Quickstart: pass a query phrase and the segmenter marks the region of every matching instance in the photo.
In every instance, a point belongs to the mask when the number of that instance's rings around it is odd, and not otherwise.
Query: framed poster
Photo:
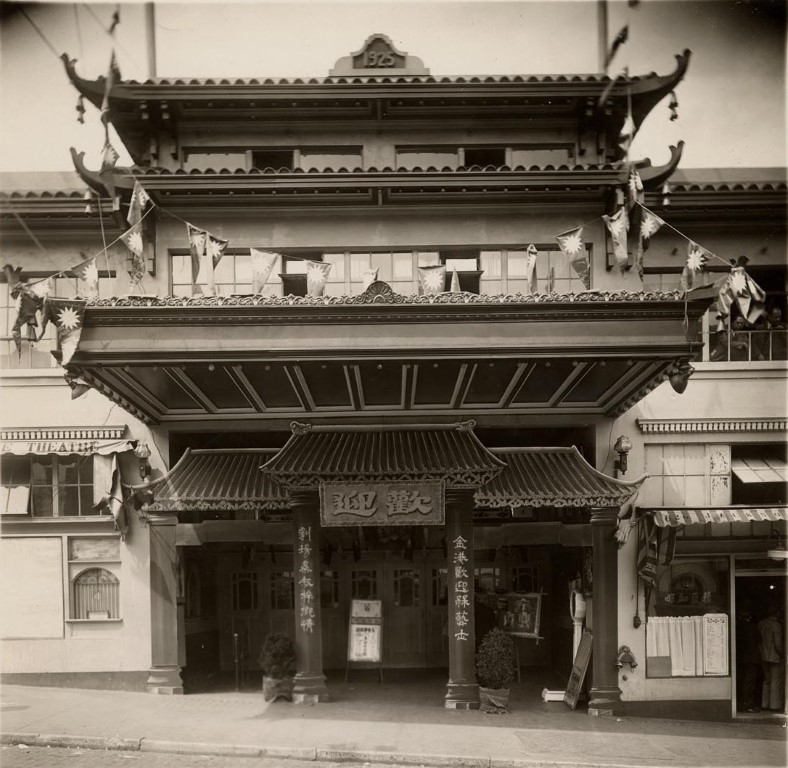
[[[348,647],[348,662],[371,663],[382,663],[382,602],[378,600],[352,600],[349,624]]]
[[[728,650],[729,646],[728,627],[728,618],[727,614],[716,613],[703,615],[703,667],[702,674],[706,676],[729,676],[729,661]]]
[[[586,673],[590,662],[592,650],[592,633],[587,630],[585,630],[579,644],[570,676],[563,699],[564,703],[574,711],[577,705]]]
[[[541,605],[542,593],[511,593],[506,595],[506,609],[503,615],[503,627],[504,631],[514,636],[539,639]]]

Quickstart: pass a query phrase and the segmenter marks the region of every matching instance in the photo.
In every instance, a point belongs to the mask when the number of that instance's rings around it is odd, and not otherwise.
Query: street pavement
[[[588,768],[639,766],[687,766],[693,768],[786,766],[786,730],[780,726],[650,719],[629,717],[596,718],[558,703],[542,703],[538,691],[522,686],[513,696],[510,715],[499,716],[443,709],[443,688],[426,681],[402,685],[361,682],[329,685],[334,701],[307,708],[284,702],[265,703],[259,691],[224,692],[166,696],[144,693],[5,685],[0,691],[2,744],[68,748],[114,750],[131,756],[111,764],[135,766],[134,754],[169,754],[172,760],[160,765],[176,765],[174,754],[230,756],[241,758],[292,759],[326,762],[342,761],[470,768],[542,768],[548,766]],[[9,746],[2,753],[20,760],[25,747]]]

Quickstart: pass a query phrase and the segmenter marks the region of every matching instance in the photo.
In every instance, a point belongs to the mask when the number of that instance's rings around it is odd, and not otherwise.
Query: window
[[[240,294],[252,294],[252,278],[251,257],[248,251],[241,253],[225,252],[214,272],[214,280],[217,293],[221,295]],[[193,296],[191,254],[172,254],[170,258],[172,283],[172,295],[177,296]],[[279,276],[272,272],[263,291],[266,296],[278,293],[280,281]],[[207,280],[199,283],[203,290],[207,289]]]
[[[66,456],[47,455],[43,456],[24,457],[30,461],[30,506],[33,516],[39,517],[90,516],[102,513],[93,509],[93,456],[70,455]]]
[[[418,607],[420,604],[420,576],[417,571],[409,570],[394,570],[393,578],[394,584],[394,602],[397,607]]]
[[[480,592],[495,592],[500,586],[501,569],[498,567],[486,566],[474,568],[474,573],[475,583]]]
[[[272,609],[293,609],[295,603],[294,598],[294,583],[293,572],[289,571],[271,572],[271,601],[270,605]]]
[[[568,146],[533,146],[513,147],[511,154],[511,167],[521,166],[527,168],[535,165],[541,167],[549,164],[554,166],[570,164],[574,164],[574,147]]]
[[[785,504],[788,497],[788,446],[784,443],[767,445],[731,445],[731,492],[733,504],[770,505]]]
[[[243,169],[247,168],[247,151],[185,151],[183,167],[186,171],[195,170],[205,171],[210,169],[214,171]]]
[[[445,284],[445,290],[450,291],[455,269],[458,277],[459,287],[461,291],[478,294],[480,289],[479,251],[449,251],[441,251],[441,262],[445,265],[447,270]]]
[[[294,159],[294,150],[290,149],[260,149],[252,151],[252,167],[259,169],[267,169],[282,170],[280,169],[292,170],[296,167]]]
[[[444,606],[448,604],[448,576],[447,569],[432,569],[432,606]]]
[[[681,558],[669,566],[658,566],[655,588],[650,591],[646,633],[647,677],[694,677],[710,675],[727,675],[730,598],[729,593],[729,563],[727,558],[700,560]],[[716,640],[715,653],[710,653],[711,639]],[[714,626],[709,634],[707,624],[710,620]]]
[[[30,481],[30,457],[4,456],[0,465],[0,514],[7,515],[27,515],[29,507]]]
[[[506,147],[470,147],[466,146],[464,149],[464,160],[461,164],[466,168],[474,166],[483,167],[492,166],[496,167],[506,165]]]
[[[232,574],[232,607],[234,611],[242,611],[257,610],[258,606],[258,580],[256,572],[237,572]]]
[[[116,619],[120,618],[119,581],[115,575],[103,568],[91,568],[78,574],[72,583],[72,619],[83,620]]]
[[[456,169],[459,165],[458,158],[458,149],[454,147],[397,147],[396,152],[396,166],[407,170],[433,168],[441,169],[446,168]]]
[[[373,599],[378,599],[377,584],[377,571],[373,570],[359,570],[351,572],[351,597],[354,599],[368,600]]]
[[[537,250],[536,269],[537,293],[568,293],[583,292],[585,288],[582,281],[572,268],[569,261],[557,247],[547,246],[536,244]],[[508,293],[528,293],[530,289],[528,276],[526,247],[506,250],[507,282],[504,290]],[[590,255],[590,246],[586,247]]]
[[[718,444],[656,444],[645,446],[645,470],[649,476],[642,487],[641,498],[644,505],[669,507],[729,505],[731,501],[730,490],[730,446]]]
[[[17,317],[17,301],[10,296],[10,286],[4,281],[0,286],[0,338],[2,342],[0,349],[0,369],[40,369],[57,368],[58,364],[50,353],[57,349],[56,333],[54,323],[49,323],[42,339],[34,342],[28,341],[26,325],[21,328],[22,340],[21,352],[17,352],[11,333]],[[54,288],[53,295],[66,298],[77,296],[77,279],[72,276],[62,276],[54,279]],[[110,297],[116,293],[113,273],[103,272],[99,279],[99,293],[101,297]],[[25,275],[27,282],[34,282],[48,275]],[[37,336],[41,334],[42,321],[39,314],[38,325],[35,329]]]
[[[339,608],[339,573],[335,570],[326,570],[321,573],[321,607]]]
[[[512,590],[518,592],[541,592],[541,582],[537,566],[530,565],[514,567],[512,571]]]
[[[347,147],[337,148],[305,148],[300,150],[300,167],[306,171],[321,171],[342,169],[355,170],[363,167],[362,153],[361,148]]]

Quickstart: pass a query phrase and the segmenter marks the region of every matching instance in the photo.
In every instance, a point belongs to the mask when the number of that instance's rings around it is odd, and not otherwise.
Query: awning
[[[590,465],[575,447],[566,447],[490,449],[492,453],[507,465],[503,471],[475,493],[475,506],[483,508],[518,507],[608,507],[619,506],[631,499],[645,480],[645,476],[632,481],[624,481],[603,474]]]
[[[296,488],[317,488],[322,481],[336,481],[350,483],[386,482],[391,483],[442,481],[450,488],[476,488],[488,482],[503,470],[505,464],[484,447],[473,431],[476,422],[469,421],[446,425],[430,425],[322,427],[292,422],[293,434],[279,453],[261,468],[280,485]]]
[[[0,428],[0,453],[19,456],[28,455],[46,455],[50,454],[65,455],[77,454],[86,456],[95,454],[106,455],[125,452],[134,448],[137,441],[126,439],[126,426],[106,427],[52,428]]]
[[[288,506],[288,495],[284,489],[276,485],[260,469],[260,465],[275,455],[277,450],[263,449],[193,450],[188,448],[175,466],[163,477],[144,487],[153,491],[153,502],[146,508],[153,512],[172,512],[191,511],[214,512],[261,512],[287,510]],[[131,491],[137,490],[143,486],[132,486]]]
[[[788,482],[788,465],[784,460],[771,458],[763,459],[747,458],[749,459],[733,459],[731,463],[731,470],[736,477],[744,483],[755,483]]]
[[[653,515],[655,524],[660,527],[676,527],[689,524],[752,522],[771,522],[788,520],[788,506],[764,506],[758,507],[731,506],[727,507],[701,507],[676,509],[672,508],[642,508],[638,510],[639,514]]]

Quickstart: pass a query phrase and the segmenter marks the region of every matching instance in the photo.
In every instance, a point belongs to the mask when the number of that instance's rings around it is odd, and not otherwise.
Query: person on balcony
[[[778,306],[772,306],[768,312],[767,323],[767,337],[769,345],[765,359],[778,360],[784,360],[788,359],[788,335],[786,332],[786,324],[784,320],[782,308]]]
[[[714,346],[709,356],[710,361],[727,361],[728,357],[729,335],[725,318],[717,315],[717,330],[714,339]]]
[[[730,360],[735,361],[744,361],[753,359],[751,347],[751,327],[744,318],[739,316],[733,321],[730,339]]]

